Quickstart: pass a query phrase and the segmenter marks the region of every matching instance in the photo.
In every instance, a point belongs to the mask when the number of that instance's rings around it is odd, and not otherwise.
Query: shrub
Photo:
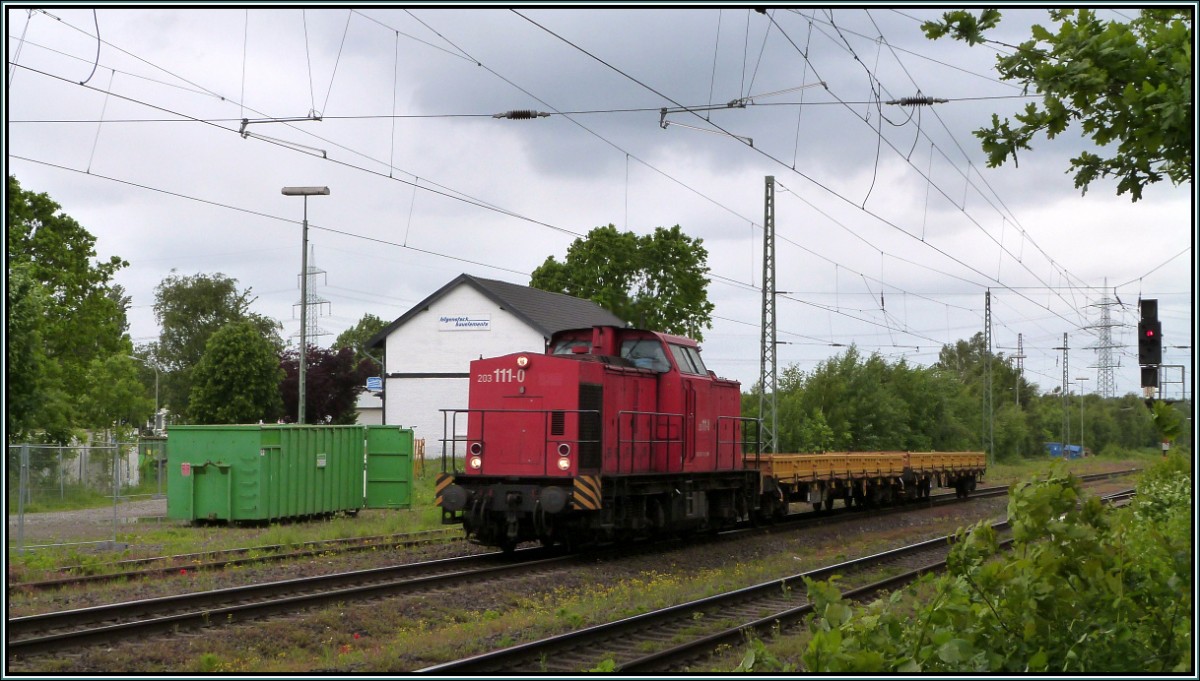
[[[1008,505],[1014,540],[1011,552],[1000,553],[995,532],[984,522],[960,534],[948,557],[946,574],[923,580],[933,600],[912,605],[901,593],[859,609],[843,601],[834,583],[809,581],[809,596],[815,605],[814,634],[802,659],[809,672],[1024,672],[1055,673],[1188,671],[1191,667],[1192,608],[1191,479],[1182,457],[1169,457],[1143,476],[1135,503],[1119,511],[1103,507],[1097,498],[1083,496],[1079,480],[1057,468],[1044,480],[1015,484]]]

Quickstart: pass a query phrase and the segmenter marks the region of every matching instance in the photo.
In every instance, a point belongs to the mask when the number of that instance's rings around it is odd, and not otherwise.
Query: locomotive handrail
[[[686,453],[683,447],[684,415],[680,413],[662,412],[651,412],[632,410],[622,410],[617,412],[617,459],[616,472],[621,472],[621,454],[623,447],[627,442],[630,446],[629,472],[633,472],[636,454],[635,445],[646,444],[652,449],[655,445],[661,444],[666,446],[667,472],[671,472],[671,453],[673,444],[678,444],[680,451],[680,472],[683,468],[683,457]],[[653,438],[646,440],[636,440],[636,419],[641,416],[657,418],[679,419],[679,436],[674,438],[670,437],[670,420],[667,424],[668,437],[664,439]],[[631,439],[627,440],[622,436],[624,424],[622,416],[629,415],[633,417],[630,421],[633,432]]]
[[[595,444],[599,446],[603,440],[560,437],[556,438],[550,435],[550,420],[553,414],[592,414],[599,418],[601,411],[594,409],[486,409],[460,408],[460,409],[439,409],[443,414],[442,469],[446,474],[447,459],[446,452],[449,448],[451,455],[449,459],[454,474],[465,472],[465,463],[463,472],[458,469],[457,448],[458,443],[466,443],[474,439],[485,442],[487,417],[491,413],[513,413],[540,414],[543,418],[543,429],[544,437],[541,461],[543,466],[542,476],[549,475],[549,457],[545,456],[546,445],[553,443]],[[460,437],[457,431],[458,417],[461,413],[469,415],[476,412],[480,417],[479,438],[471,438],[469,432]],[[451,429],[447,430],[448,424]],[[469,420],[467,426],[469,431]]]
[[[735,456],[741,451],[743,463],[746,459],[745,445],[749,443],[753,444],[755,466],[759,464],[761,455],[759,437],[761,430],[761,419],[749,417],[718,416],[718,462],[720,458],[720,449],[723,444],[731,445]],[[734,433],[738,433],[737,424],[755,424],[755,436],[752,443],[745,436],[746,429],[742,428],[743,437],[741,439],[725,440],[719,439],[721,421],[735,421]]]

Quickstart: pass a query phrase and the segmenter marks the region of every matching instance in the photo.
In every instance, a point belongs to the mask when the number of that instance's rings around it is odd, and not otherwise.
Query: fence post
[[[112,533],[113,531],[112,546],[113,550],[117,548],[117,506],[118,502],[120,473],[119,454],[119,448],[114,437],[111,442],[112,446],[113,460],[113,482]]]
[[[156,447],[154,463],[158,485],[158,498],[165,498],[165,493],[163,488],[166,469],[166,441],[156,442]]]
[[[29,454],[28,447],[30,446],[26,443],[21,445],[20,453],[18,495],[18,555],[24,555],[24,516],[25,500],[28,493],[29,481]]]

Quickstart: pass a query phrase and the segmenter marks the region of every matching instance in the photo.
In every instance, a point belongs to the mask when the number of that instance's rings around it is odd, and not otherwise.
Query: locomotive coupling
[[[465,489],[456,484],[451,484],[444,489],[441,494],[442,496],[441,505],[444,510],[454,512],[461,510],[466,507],[467,499],[467,493]]]
[[[540,500],[543,511],[552,514],[561,512],[566,507],[567,501],[567,494],[565,490],[560,487],[554,486],[548,486],[540,490]]]

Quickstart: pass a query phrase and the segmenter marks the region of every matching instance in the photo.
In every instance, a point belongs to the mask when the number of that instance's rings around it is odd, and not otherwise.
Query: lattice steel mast
[[[773,176],[765,176],[765,206],[762,289],[762,313],[760,355],[760,386],[759,415],[761,424],[759,452],[778,452],[777,371],[777,353],[775,254],[775,197]]]

